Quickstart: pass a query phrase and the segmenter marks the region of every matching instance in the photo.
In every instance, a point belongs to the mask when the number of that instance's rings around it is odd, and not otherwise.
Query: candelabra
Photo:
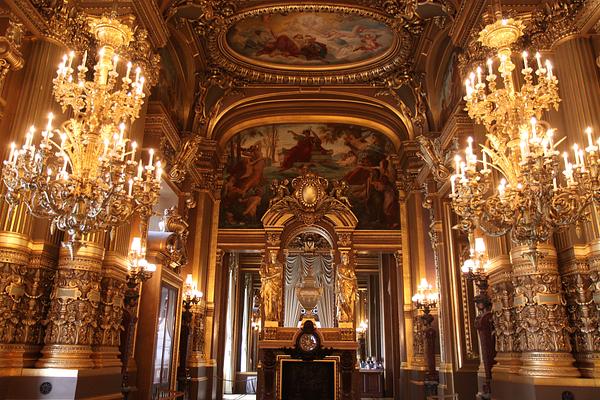
[[[544,111],[559,107],[558,82],[549,61],[543,62],[539,53],[535,54],[536,71],[530,66],[528,52],[523,52],[522,84],[518,90],[512,80],[515,66],[511,60],[511,46],[523,33],[522,22],[511,19],[502,19],[484,28],[480,35],[480,41],[486,46],[497,49],[502,87],[497,86],[497,77],[494,73],[493,60],[488,60],[488,73],[483,83],[483,70],[479,67],[466,81],[466,108],[470,116],[486,128],[487,145],[481,145],[481,158],[478,159],[473,148],[473,139],[469,137],[464,162],[458,154],[455,158],[455,174],[451,176],[452,202],[454,210],[460,218],[459,226],[467,232],[472,243],[474,230],[478,228],[490,236],[501,236],[510,232],[513,242],[528,246],[527,256],[536,269],[539,256],[538,245],[549,240],[554,232],[573,224],[578,225],[588,217],[585,209],[594,198],[599,199],[598,147],[593,140],[591,130],[587,131],[589,144],[585,151],[574,145],[575,164],[570,164],[567,153],[563,154],[564,168],[561,173],[557,147],[562,141],[554,141],[554,130],[537,122]],[[495,173],[500,174],[500,183],[496,191],[491,190]]]
[[[438,292],[432,290],[432,286],[423,278],[417,288],[417,293],[413,295],[412,300],[416,308],[423,311],[421,318],[424,347],[424,354],[427,366],[427,372],[425,376],[425,386],[426,396],[432,396],[437,395],[438,378],[438,374],[436,370],[435,355],[435,337],[436,333],[432,325],[434,318],[430,313],[432,309],[436,308],[439,296]]]
[[[156,271],[156,264],[148,263],[145,257],[145,248],[140,237],[134,237],[131,244],[128,260],[127,288],[125,292],[123,319],[123,325],[124,329],[121,335],[121,342],[122,378],[122,392],[127,399],[130,391],[129,380],[129,362],[132,356],[135,330],[135,326],[138,320],[138,301],[140,296],[141,284],[151,278],[152,274]]]
[[[132,73],[132,64],[127,62],[125,75],[119,78],[119,58],[114,51],[129,44],[132,39],[132,30],[112,17],[101,17],[89,23],[98,43],[98,58],[93,70],[93,79],[88,81],[87,51],[78,67],[73,67],[75,52],[65,55],[57,70],[57,75],[53,81],[53,95],[64,111],[72,109],[72,117],[57,128],[52,127],[54,116],[49,114],[47,127],[41,132],[41,142],[36,146],[34,126],[30,129],[21,148],[12,143],[9,159],[3,163],[2,179],[7,188],[5,197],[11,208],[23,202],[34,216],[51,219],[51,230],[57,228],[70,234],[65,242],[72,253],[81,243],[83,235],[96,230],[107,230],[124,222],[136,211],[148,214],[158,198],[162,171],[160,161],[153,162],[154,152],[151,148],[147,165],[136,159],[137,144],[125,137],[126,126],[137,118],[144,99],[144,78],[139,67]]]
[[[362,320],[356,329],[359,345],[359,358],[361,362],[366,360],[366,333],[368,329],[368,320]]]
[[[178,375],[178,381],[179,385],[178,390],[187,394],[191,377],[187,365],[191,342],[190,339],[193,332],[192,321],[193,323],[193,316],[192,307],[200,303],[203,297],[203,293],[197,290],[192,274],[188,274],[186,278],[182,300],[183,304],[182,320],[180,340],[180,347]]]
[[[481,356],[484,368],[485,375],[482,390],[478,395],[478,399],[489,400],[491,396],[492,367],[496,353],[495,346],[495,342],[493,337],[492,302],[488,294],[488,277],[486,271],[488,261],[486,255],[484,238],[478,237],[474,239],[474,245],[470,250],[470,258],[464,261],[462,268],[462,272],[467,280],[474,283],[477,288],[477,293],[474,298],[477,311],[475,325],[478,333],[481,350]]]

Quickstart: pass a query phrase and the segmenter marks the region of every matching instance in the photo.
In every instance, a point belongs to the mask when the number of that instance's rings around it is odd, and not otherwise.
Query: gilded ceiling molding
[[[370,82],[380,77],[388,75],[397,69],[409,64],[414,44],[414,38],[406,27],[404,19],[391,18],[375,11],[360,8],[334,5],[297,4],[265,7],[238,12],[224,20],[222,24],[215,26],[208,37],[208,51],[212,58],[212,62],[234,76],[253,82],[298,85],[308,86]],[[340,13],[369,18],[383,23],[395,33],[395,39],[392,47],[372,63],[357,63],[341,66],[331,69],[309,67],[279,68],[268,65],[261,65],[257,62],[250,63],[236,55],[226,44],[225,36],[230,27],[244,19],[269,14],[286,14],[295,12],[307,12]]]
[[[42,33],[47,31],[48,26],[46,21],[42,15],[30,0],[4,0],[10,9],[22,22],[27,28],[30,31],[35,35],[42,35]]]
[[[150,40],[155,48],[161,48],[166,46],[169,35],[169,31],[165,20],[162,16],[155,0],[133,0],[134,9],[140,20],[144,26],[150,33]]]
[[[245,96],[229,105],[217,116],[207,132],[207,137],[217,142],[217,148],[222,149],[232,136],[245,129],[273,123],[295,123],[299,122],[322,123],[347,123],[363,126],[379,131],[388,137],[398,149],[403,140],[413,137],[414,131],[410,118],[388,103],[370,96],[347,92],[339,88],[306,91],[299,88],[295,89],[280,90],[275,93],[266,93],[257,89],[246,88]]]
[[[10,19],[9,24],[4,36],[0,36],[0,93],[2,93],[2,89],[9,70],[18,70],[22,68],[24,64],[24,60],[21,52],[21,48],[23,33],[23,24]]]
[[[530,19],[526,19],[526,25],[525,34],[522,40],[523,44],[521,47],[529,47],[542,50],[549,50],[558,42],[565,38],[580,33],[581,27],[581,16],[595,9],[589,5],[599,2],[596,0],[572,0],[567,2],[562,2],[556,1],[551,3],[538,6],[533,12]]]

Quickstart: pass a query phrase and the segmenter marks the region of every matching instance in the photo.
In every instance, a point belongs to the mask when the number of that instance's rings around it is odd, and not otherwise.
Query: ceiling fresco
[[[252,60],[252,62],[269,64],[275,66],[342,67],[359,62],[371,62],[390,50],[394,40],[394,34],[384,23],[359,15],[336,13],[294,12],[285,14],[264,14],[248,17],[234,24],[227,33],[227,45],[239,55]]]
[[[226,149],[227,159],[221,201],[220,226],[224,228],[262,228],[261,217],[268,208],[269,200],[272,196],[271,186],[274,180],[289,182],[300,174],[300,169],[306,167],[331,181],[345,180],[349,188],[348,196],[352,205],[352,209],[359,221],[358,229],[398,229],[397,191],[394,186],[395,172],[390,158],[395,152],[393,144],[381,133],[359,126],[344,124],[276,124],[247,129],[232,138]]]

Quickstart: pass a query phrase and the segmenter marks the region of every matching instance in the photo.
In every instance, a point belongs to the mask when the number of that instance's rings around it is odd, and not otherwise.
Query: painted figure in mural
[[[355,301],[358,293],[357,282],[354,267],[351,262],[349,252],[347,251],[341,251],[340,263],[337,267],[336,276],[337,319],[340,323],[353,322],[354,316]]]
[[[284,171],[294,166],[294,163],[301,162],[310,162],[312,158],[313,152],[319,152],[326,155],[329,151],[322,147],[322,142],[318,135],[311,129],[305,129],[300,135],[293,131],[289,131],[297,142],[295,146],[286,151],[285,156],[281,164],[281,170]]]
[[[348,186],[345,180],[333,180],[332,185],[331,196],[335,198],[350,208],[353,207],[352,206],[348,197],[347,198]]]
[[[262,304],[264,312],[265,321],[278,321],[281,313],[281,304],[283,275],[283,267],[277,260],[277,250],[270,250],[269,259],[261,265],[260,275],[261,277],[261,292]]]
[[[345,181],[347,187],[343,196],[347,198],[359,220],[359,228],[376,229],[393,229],[399,227],[395,171],[390,158],[395,151],[392,143],[382,134],[365,127],[346,124],[295,123],[269,125],[246,129],[234,137],[227,146],[227,155],[221,199],[220,223],[222,227],[234,227],[260,228],[261,215],[278,199],[284,197],[287,190],[285,180],[289,181],[299,175],[303,166],[310,167],[311,171],[328,179],[331,183]],[[275,180],[280,187],[272,186]]]
[[[373,19],[349,15],[338,15],[331,13],[303,12],[299,13],[291,12],[284,14],[266,14],[244,19],[233,25],[227,33],[227,44],[235,51],[247,58],[288,65],[333,65],[361,61],[383,53],[393,42],[393,33],[384,23]]]

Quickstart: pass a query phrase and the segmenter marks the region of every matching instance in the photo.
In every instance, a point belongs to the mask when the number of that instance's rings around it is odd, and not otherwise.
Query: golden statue
[[[341,263],[337,266],[336,277],[337,316],[338,323],[352,323],[354,319],[354,308],[358,290],[356,277],[354,267],[350,261],[349,251],[341,251]]]
[[[283,270],[282,266],[277,260],[277,250],[271,250],[269,255],[270,259],[262,264],[260,273],[261,277],[261,290],[262,304],[264,312],[265,321],[278,321],[281,313],[282,284],[283,282]]]

